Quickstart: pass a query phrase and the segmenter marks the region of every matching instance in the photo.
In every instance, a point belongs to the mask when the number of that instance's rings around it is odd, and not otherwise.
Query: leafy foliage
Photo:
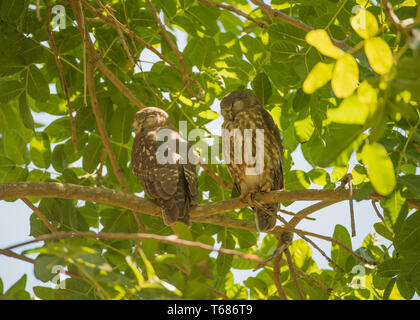
[[[319,269],[312,257],[312,248],[303,239],[295,240],[290,247],[293,264],[309,277],[298,278],[307,299],[410,299],[420,291],[420,211],[413,212],[406,199],[420,199],[420,181],[417,168],[420,164],[420,135],[419,131],[420,71],[419,8],[415,0],[391,1],[393,12],[402,20],[413,19],[414,24],[407,26],[391,21],[384,7],[385,1],[271,1],[272,7],[314,28],[308,31],[271,16],[271,25],[262,9],[244,0],[228,1],[229,5],[241,9],[258,23],[219,6],[223,1],[159,0],[151,1],[160,14],[171,38],[177,43],[190,79],[185,79],[179,59],[160,29],[146,1],[142,0],[124,1],[102,1],[112,9],[97,8],[97,1],[87,1],[98,13],[114,17],[168,60],[157,58],[131,34],[121,34],[82,5],[87,27],[104,64],[144,105],[160,107],[167,111],[174,123],[186,120],[188,130],[205,127],[219,116],[214,107],[227,92],[246,87],[252,88],[283,133],[285,150],[285,190],[308,189],[312,183],[329,190],[348,173],[352,174],[354,186],[359,189],[354,198],[360,201],[375,191],[385,198],[380,202],[385,220],[371,227],[392,244],[388,247],[378,245],[374,234],[368,234],[360,248],[355,248],[346,227],[337,224],[332,237],[375,266],[360,270],[361,262],[336,242],[331,247],[331,259],[337,267]],[[33,0],[0,0],[0,183],[23,181],[71,183],[120,190],[121,186],[106,151],[91,105],[85,106],[84,47],[71,5],[65,7],[66,29],[55,28],[52,33],[61,61],[74,117],[72,127],[67,101],[45,24],[46,8],[58,4],[55,0],[42,1],[38,12]],[[271,263],[240,284],[234,282],[233,270],[248,270],[257,266],[255,262],[238,257],[144,239],[138,249],[134,240],[65,239],[48,242],[31,251],[39,254],[34,263],[35,276],[47,285],[33,288],[36,296],[42,299],[212,299],[223,297],[231,299],[279,299]],[[92,231],[134,233],[141,231],[131,211],[96,203],[67,200],[30,198],[57,231]],[[130,193],[142,193],[142,187],[131,174],[130,153],[133,140],[130,124],[137,107],[104,74],[96,70],[94,80],[100,112],[117,162]],[[190,229],[179,223],[173,231],[158,218],[139,213],[147,232],[162,235],[176,234],[179,238],[254,254],[266,260],[275,252],[277,239],[268,233],[259,243],[257,232],[195,222]],[[202,203],[238,196],[224,189],[200,169],[198,182]],[[25,275],[6,291],[0,279],[0,295],[14,299],[29,299]],[[298,299],[299,295],[289,268],[283,261],[280,266],[281,281],[288,298]],[[313,169],[308,172],[292,169],[291,153],[299,146]],[[50,270],[57,265],[64,266],[70,276],[63,287],[52,289],[46,284],[57,275]],[[51,232],[34,212],[30,218],[30,236],[41,236]],[[245,220],[254,219],[249,208],[226,216]],[[211,168],[226,180],[230,179],[223,164],[212,164]],[[349,167],[350,156],[356,154],[357,164]],[[133,69],[127,50],[137,62]],[[48,115],[48,123],[39,120],[41,115]],[[330,177],[326,167],[334,168]]]

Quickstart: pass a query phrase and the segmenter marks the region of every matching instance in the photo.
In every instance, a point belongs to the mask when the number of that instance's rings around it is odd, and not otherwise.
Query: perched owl
[[[223,146],[223,153],[227,169],[242,199],[247,200],[250,204],[252,195],[258,192],[269,192],[273,190],[283,189],[283,147],[280,132],[269,113],[264,109],[256,96],[250,90],[241,90],[229,93],[221,101],[221,112],[224,118],[222,126]],[[279,203],[263,205],[264,209],[253,207],[257,229],[262,233],[271,230],[276,224],[276,215]]]
[[[190,221],[189,212],[190,206],[197,204],[198,196],[198,183],[195,165],[190,162],[179,150],[186,150],[188,145],[186,140],[182,138],[171,121],[167,113],[159,108],[149,107],[137,112],[132,126],[136,135],[133,143],[131,163],[133,173],[138,179],[145,191],[162,209],[162,216],[165,224],[170,225],[179,220],[190,227]]]

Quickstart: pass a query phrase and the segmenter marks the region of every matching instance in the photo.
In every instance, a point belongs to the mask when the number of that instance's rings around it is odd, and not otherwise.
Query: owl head
[[[232,118],[239,112],[243,111],[248,108],[251,108],[257,106],[261,106],[259,99],[255,96],[251,90],[238,90],[230,93],[225,96],[222,100],[220,104],[221,108],[221,112],[224,117]]]
[[[136,113],[135,118],[132,124],[132,127],[136,134],[137,134],[144,130],[147,131],[160,127],[169,127],[173,126],[171,121],[167,113],[163,110],[158,108],[152,107],[148,107],[141,110]]]

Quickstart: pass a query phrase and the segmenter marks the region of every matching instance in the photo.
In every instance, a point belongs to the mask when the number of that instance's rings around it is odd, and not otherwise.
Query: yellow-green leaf
[[[344,55],[344,52],[333,44],[327,32],[321,28],[317,30],[313,30],[307,33],[306,38],[307,43],[313,46],[321,53],[326,56],[336,59]]]
[[[314,130],[314,125],[310,115],[309,114],[306,118],[295,121],[294,124],[295,133],[296,137],[300,143],[304,143],[308,141],[312,135]]]
[[[374,15],[367,10],[362,8],[357,11],[356,15],[352,16],[350,19],[351,24],[353,28],[356,32],[361,38],[366,39],[373,37],[378,33],[378,24],[376,19]]]
[[[385,196],[391,193],[394,189],[396,185],[396,181],[394,169],[392,162],[387,153],[386,149],[381,145],[377,143],[371,144],[366,144],[363,149],[361,155],[363,162],[367,165],[368,169],[368,176],[373,186],[378,193]]]
[[[336,96],[340,98],[345,98],[351,95],[357,87],[358,83],[359,72],[357,63],[354,57],[350,54],[346,54],[337,60],[333,72],[331,83],[332,88]]]
[[[333,63],[328,63],[318,62],[312,69],[306,78],[303,84],[302,88],[305,93],[311,94],[326,84],[332,77],[334,65]]]
[[[393,63],[393,59],[391,50],[386,42],[382,38],[376,37],[365,40],[364,46],[366,55],[372,68],[376,73],[381,74],[387,74],[390,70]]]
[[[357,95],[360,102],[368,104],[372,104],[376,105],[377,103],[377,98],[378,90],[372,87],[367,80],[364,80],[359,86],[357,91]]]
[[[332,121],[332,122],[348,124],[364,124],[368,118],[373,112],[375,109],[375,105],[364,103],[360,101],[357,95],[353,95],[345,99],[344,99],[338,108],[328,109],[327,114],[328,119]]]

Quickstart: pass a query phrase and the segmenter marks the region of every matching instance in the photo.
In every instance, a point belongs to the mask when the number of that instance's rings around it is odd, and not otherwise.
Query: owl
[[[223,155],[227,169],[242,199],[252,204],[252,195],[258,192],[268,192],[283,189],[283,148],[281,134],[270,114],[264,109],[256,96],[249,90],[239,90],[227,94],[221,101],[221,112],[224,118],[222,129]],[[275,227],[279,203],[261,205],[264,209],[260,207],[253,207],[257,229],[261,232],[266,232]]]
[[[179,150],[186,150],[188,146],[187,142],[179,133],[171,121],[167,113],[160,108],[148,107],[137,112],[132,125],[136,135],[133,143],[131,159],[132,172],[138,179],[147,195],[153,199],[162,209],[162,217],[166,225],[171,225],[178,221],[190,226],[189,208],[198,203],[198,183],[195,165],[188,161],[188,157]]]

